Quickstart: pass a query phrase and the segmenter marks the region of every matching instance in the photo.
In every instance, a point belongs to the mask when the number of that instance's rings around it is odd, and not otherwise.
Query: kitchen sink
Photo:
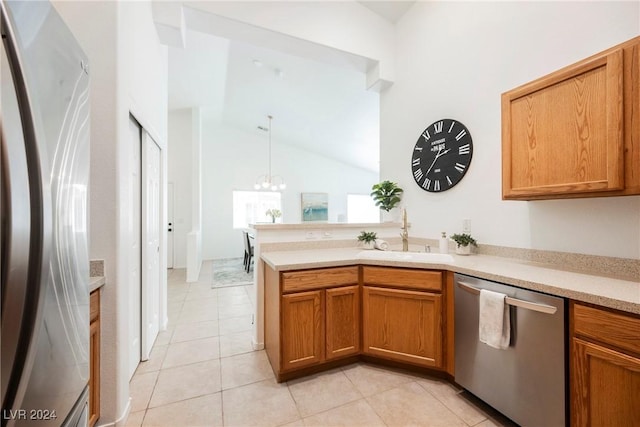
[[[372,250],[365,250],[358,253],[358,259],[366,259],[383,260],[396,261],[410,261],[430,263],[446,263],[453,262],[453,257],[448,254],[417,252],[388,251]]]

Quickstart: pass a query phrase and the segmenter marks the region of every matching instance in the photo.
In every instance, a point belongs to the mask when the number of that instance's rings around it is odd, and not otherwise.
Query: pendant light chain
[[[271,189],[272,191],[283,190],[286,188],[286,184],[281,176],[277,175],[272,175],[272,129],[271,131],[273,115],[268,115],[269,124],[268,129],[266,129],[260,126],[258,128],[264,131],[264,130],[268,130],[268,151],[269,149],[268,158],[268,174],[259,176],[254,187],[257,190],[264,189],[262,190]],[[275,181],[279,181],[278,185]]]

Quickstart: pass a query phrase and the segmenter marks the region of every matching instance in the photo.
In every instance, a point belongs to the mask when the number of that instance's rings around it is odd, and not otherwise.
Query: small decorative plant
[[[277,217],[278,218],[282,216],[282,215],[281,211],[278,209],[268,209],[265,213],[266,215],[271,217],[272,221],[272,223],[275,223]]]
[[[477,247],[477,243],[476,241],[471,235],[467,234],[453,234],[451,237],[452,240],[455,241],[458,247],[465,247],[471,245],[475,247]]]
[[[369,246],[373,244],[377,238],[377,234],[374,232],[360,231],[362,232],[358,235],[357,240],[364,243],[365,245],[369,245]]]
[[[396,207],[401,200],[401,196],[403,192],[403,189],[399,187],[396,183],[386,180],[380,183],[373,185],[371,195],[375,201],[375,205],[387,212]]]
[[[456,242],[456,253],[462,255],[467,255],[471,254],[471,246],[477,247],[477,243],[475,239],[471,235],[467,234],[453,234],[451,237],[452,240]]]

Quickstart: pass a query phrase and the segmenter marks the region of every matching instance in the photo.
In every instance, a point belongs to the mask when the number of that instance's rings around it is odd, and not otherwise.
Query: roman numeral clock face
[[[462,123],[449,119],[441,119],[427,127],[418,139],[413,151],[411,161],[412,174],[417,184],[424,190],[430,192],[440,192],[448,190],[460,182],[467,171],[472,159],[473,150],[472,139],[468,130]]]

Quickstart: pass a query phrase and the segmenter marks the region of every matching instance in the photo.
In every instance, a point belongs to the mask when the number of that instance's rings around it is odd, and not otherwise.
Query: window
[[[347,194],[347,219],[348,223],[380,223],[380,209],[378,208],[370,195]]]
[[[281,192],[242,191],[233,191],[233,228],[247,228],[249,224],[265,222],[272,222],[271,217],[266,215],[266,211],[270,209],[275,209],[282,210],[281,205]],[[281,218],[275,220],[279,222]]]

